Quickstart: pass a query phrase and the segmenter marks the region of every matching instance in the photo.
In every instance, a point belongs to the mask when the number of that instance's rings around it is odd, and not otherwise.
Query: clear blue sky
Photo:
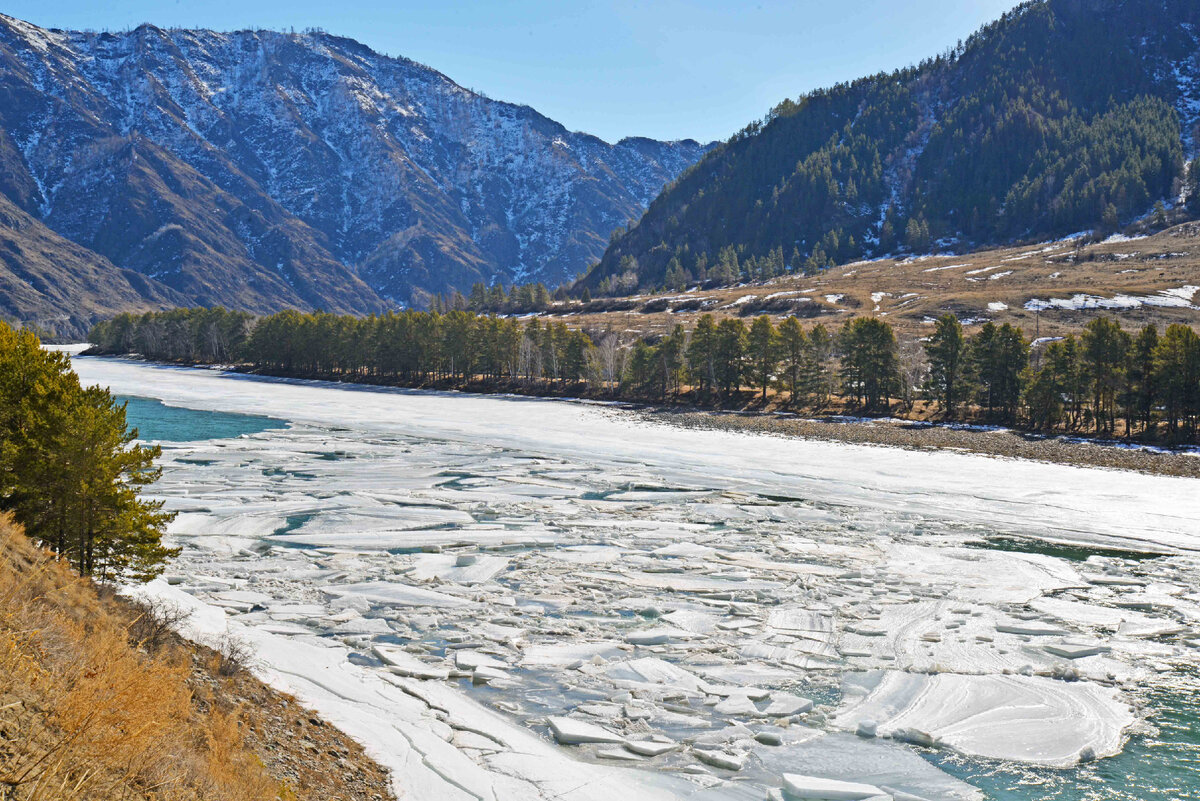
[[[375,0],[50,0],[7,0],[2,11],[45,27],[123,30],[145,22],[175,27],[304,29],[312,26],[357,39],[386,54],[403,55],[438,69],[459,83],[498,99],[528,104],[572,129],[591,132],[611,142],[628,135],[706,140],[726,138],[786,97],[878,71],[907,65],[943,50],[1016,4],[1016,0],[767,0],[746,2],[707,0],[444,0]]]

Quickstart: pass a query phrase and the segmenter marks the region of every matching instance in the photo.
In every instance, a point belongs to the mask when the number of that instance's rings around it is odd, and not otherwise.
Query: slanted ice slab
[[[566,745],[574,745],[590,743],[623,744],[625,738],[597,725],[567,717],[550,717],[548,720],[552,733],[558,743]]]
[[[816,799],[820,801],[859,801],[879,797],[889,798],[888,794],[876,786],[796,774],[783,774],[784,797],[790,799]]]

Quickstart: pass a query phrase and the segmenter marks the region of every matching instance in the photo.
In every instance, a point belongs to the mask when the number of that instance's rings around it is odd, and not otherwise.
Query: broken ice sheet
[[[928,454],[642,425],[627,416],[573,404],[341,389],[315,383],[264,382],[206,371],[172,371],[167,382],[153,366],[81,359],[82,378],[189,405],[286,416],[292,427],[228,441],[184,443],[167,451],[156,493],[182,514],[171,534],[185,549],[165,589],[208,604],[211,624],[241,626],[261,645],[263,662],[357,733],[395,749],[384,763],[413,774],[428,797],[468,797],[445,776],[467,776],[473,790],[504,798],[585,797],[760,798],[788,772],[872,786],[928,798],[979,799],[968,783],[993,768],[966,757],[953,778],[925,760],[928,751],[898,739],[858,737],[847,714],[865,699],[840,693],[846,672],[923,673],[922,688],[880,702],[876,730],[975,754],[1004,748],[1010,760],[1042,760],[954,715],[970,707],[1002,733],[1027,726],[993,699],[1001,686],[1084,733],[1055,746],[1062,761],[1119,749],[1145,687],[1186,689],[1197,660],[1197,563],[1184,555],[1132,564],[1116,558],[1080,563],[1055,554],[977,548],[993,534],[1126,546],[1195,547],[1199,502],[1183,480],[946,454]],[[555,746],[546,720],[553,717],[589,722],[640,748],[614,743]],[[379,727],[398,709],[408,740]],[[402,698],[356,693],[383,681]],[[618,751],[640,757],[633,768],[612,757]]]

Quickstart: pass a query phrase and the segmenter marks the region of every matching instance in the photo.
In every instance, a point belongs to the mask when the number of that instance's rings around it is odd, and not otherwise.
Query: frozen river
[[[542,400],[412,392],[275,380],[122,361],[76,358],[80,378],[134,398],[130,417],[162,441],[164,474],[154,492],[179,514],[170,535],[185,550],[166,577],[145,590],[194,607],[189,633],[202,640],[229,631],[255,645],[260,673],[358,738],[394,775],[402,799],[459,799],[763,798],[784,786],[793,798],[1094,799],[1200,798],[1195,666],[1200,656],[1200,495],[1193,480],[986,458],[664,427],[604,406]]]

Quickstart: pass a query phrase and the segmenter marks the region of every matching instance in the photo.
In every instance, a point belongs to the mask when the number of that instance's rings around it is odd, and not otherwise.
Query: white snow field
[[[187,633],[204,641],[230,631],[255,646],[258,672],[361,741],[393,773],[397,794],[404,799],[535,799],[990,798],[980,779],[994,769],[1080,771],[1114,757],[1154,723],[1151,694],[1194,691],[1200,640],[1200,494],[1192,480],[1006,460],[666,427],[601,404],[431,393],[269,379],[116,360],[75,358],[82,381],[188,408],[276,416],[292,425],[232,439],[163,443],[163,476],[153,491],[179,514],[170,534],[185,549],[164,578],[140,589],[193,607]],[[1040,543],[1092,544],[1106,550],[1090,557]]]

